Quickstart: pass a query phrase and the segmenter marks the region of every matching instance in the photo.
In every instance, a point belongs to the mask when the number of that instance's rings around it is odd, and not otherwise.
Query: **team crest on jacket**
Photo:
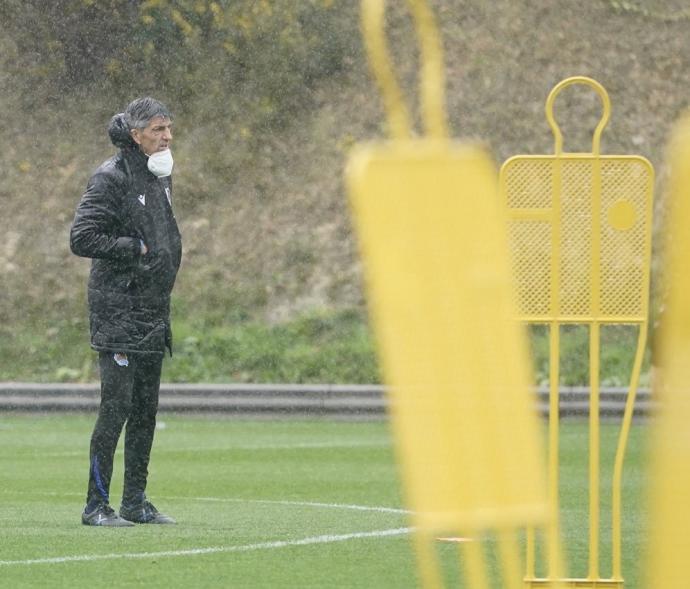
[[[138,197],[138,201],[144,206],[145,206],[145,194],[140,194]]]

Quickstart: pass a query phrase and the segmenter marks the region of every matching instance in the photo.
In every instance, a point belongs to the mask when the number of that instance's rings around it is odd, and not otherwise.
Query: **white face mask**
[[[157,152],[149,156],[148,163],[148,168],[152,173],[158,177],[163,177],[170,176],[173,168],[173,158],[170,149],[165,149],[167,150]]]

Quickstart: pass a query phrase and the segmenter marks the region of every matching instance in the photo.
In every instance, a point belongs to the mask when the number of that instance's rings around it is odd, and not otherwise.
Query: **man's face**
[[[132,129],[131,134],[134,140],[145,154],[149,155],[169,148],[172,140],[172,124],[171,120],[165,117],[159,116],[151,119],[146,127],[142,129]]]

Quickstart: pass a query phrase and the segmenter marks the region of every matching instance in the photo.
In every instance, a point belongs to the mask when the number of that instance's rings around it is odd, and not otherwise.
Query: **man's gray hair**
[[[125,122],[130,129],[141,129],[146,128],[151,120],[156,117],[162,117],[172,120],[172,115],[166,106],[156,99],[149,97],[144,97],[133,100],[127,107],[124,113]]]

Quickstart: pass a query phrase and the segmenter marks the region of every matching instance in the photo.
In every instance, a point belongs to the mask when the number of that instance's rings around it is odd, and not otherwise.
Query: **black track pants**
[[[101,398],[99,413],[91,439],[90,452],[90,465],[87,506],[102,501],[108,502],[114,455],[122,429],[126,422],[125,441],[125,470],[122,502],[129,505],[138,501],[146,487],[149,460],[155,429],[163,354],[127,354],[128,366],[121,366],[116,363],[113,352],[100,352]]]

